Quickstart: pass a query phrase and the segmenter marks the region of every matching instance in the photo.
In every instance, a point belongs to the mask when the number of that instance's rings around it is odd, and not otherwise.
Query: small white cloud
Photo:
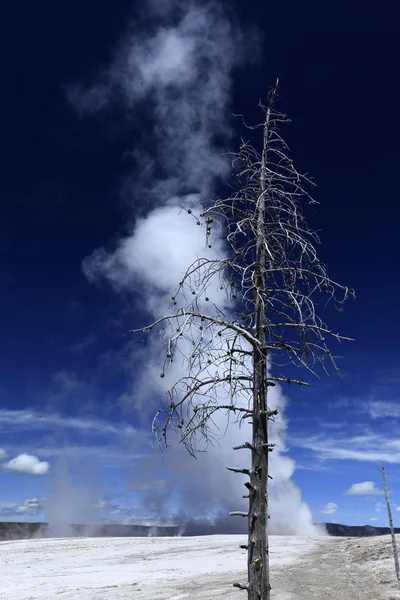
[[[339,506],[335,503],[333,502],[329,502],[321,506],[321,512],[325,514],[332,514],[336,512],[338,507]]]
[[[48,473],[50,468],[49,463],[45,461],[41,461],[35,456],[23,453],[12,459],[7,463],[3,465],[5,469],[21,473],[35,475],[44,475]]]
[[[344,492],[344,495],[380,495],[384,494],[384,491],[380,489],[375,486],[374,482],[370,481],[366,481],[364,482],[356,483],[351,486],[348,490]]]
[[[378,521],[378,518],[377,517],[373,517],[368,520],[372,521]]]
[[[7,456],[7,455],[6,451],[2,448],[0,448],[0,460],[6,458]]]
[[[377,502],[375,506],[376,512],[380,512],[382,508],[382,506],[383,506],[381,502]]]
[[[28,516],[38,515],[43,509],[42,503],[44,499],[33,498],[31,499],[23,500],[22,504],[17,504],[6,506],[0,506],[0,515],[6,517],[10,517],[24,515],[30,515]]]

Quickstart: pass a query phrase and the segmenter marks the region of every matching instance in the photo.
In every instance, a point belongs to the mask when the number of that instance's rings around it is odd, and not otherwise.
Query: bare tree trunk
[[[396,574],[399,587],[400,585],[400,572],[398,554],[396,539],[393,524],[391,509],[388,495],[386,475],[384,466],[384,462],[382,460],[382,467],[379,471],[382,473],[383,479],[384,489],[387,507],[388,512],[389,524],[390,526],[392,543],[394,559]]]
[[[314,293],[322,292],[332,299],[339,311],[348,296],[354,296],[354,292],[330,279],[323,264],[318,260],[314,244],[320,242],[316,233],[309,229],[302,214],[300,197],[314,201],[302,186],[313,182],[297,171],[287,153],[289,149],[277,131],[278,125],[290,122],[285,115],[274,109],[279,81],[269,92],[267,105],[259,104],[265,116],[264,121],[248,128],[263,130],[262,154],[243,140],[232,162],[241,188],[228,198],[217,200],[194,216],[191,206],[186,211],[196,219],[197,225],[205,226],[207,247],[211,249],[210,237],[213,222],[222,228],[230,251],[228,258],[199,257],[187,268],[173,296],[171,313],[156,319],[152,324],[136,331],[149,331],[160,326],[166,354],[160,377],[164,377],[176,353],[182,355],[186,365],[185,373],[177,379],[167,393],[167,403],[154,417],[152,431],[160,449],[167,447],[167,431],[171,429],[178,433],[186,449],[194,456],[200,440],[207,446],[213,439],[213,417],[219,410],[230,411],[240,423],[251,418],[252,440],[233,448],[251,450],[251,468],[226,467],[230,471],[247,476],[248,512],[234,511],[229,514],[248,519],[248,542],[240,548],[247,549],[248,580],[244,583],[233,583],[234,587],[247,591],[248,600],[270,600],[268,513],[269,452],[273,449],[269,442],[268,422],[278,411],[269,409],[267,403],[268,387],[280,383],[310,384],[302,380],[288,378],[278,365],[275,356],[285,355],[285,364],[292,364],[316,375],[315,364],[327,371],[323,363],[324,355],[337,371],[333,356],[325,342],[327,334],[339,340],[348,339],[329,329],[317,315],[313,298]],[[213,302],[214,285],[227,292],[228,307]]]
[[[248,600],[270,600],[268,527],[268,452],[267,379],[266,324],[266,318],[264,302],[266,249],[265,244],[265,198],[266,186],[265,182],[268,147],[269,123],[271,111],[268,107],[265,121],[262,160],[260,172],[260,193],[257,204],[257,226],[256,257],[254,277],[255,307],[255,322],[256,336],[260,344],[253,352],[254,383],[253,396],[252,437],[252,460],[250,476],[248,562]]]

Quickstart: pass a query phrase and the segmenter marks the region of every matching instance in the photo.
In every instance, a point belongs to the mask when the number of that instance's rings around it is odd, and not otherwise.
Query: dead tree
[[[246,127],[263,132],[261,153],[242,138],[239,151],[233,155],[232,163],[237,177],[237,185],[232,195],[203,206],[197,215],[192,207],[183,207],[198,226],[205,227],[205,253],[188,267],[171,298],[171,311],[140,331],[158,330],[165,345],[165,358],[161,377],[165,377],[172,361],[184,363],[184,371],[168,392],[167,406],[158,411],[153,422],[153,434],[160,447],[166,447],[168,429],[179,432],[181,442],[193,456],[203,443],[204,450],[215,438],[214,418],[218,411],[225,411],[227,420],[235,414],[241,425],[246,421],[252,428],[251,441],[234,448],[249,450],[251,455],[250,468],[227,467],[231,471],[246,476],[248,511],[231,513],[248,519],[248,541],[246,546],[248,557],[248,579],[246,583],[234,583],[235,587],[247,590],[249,600],[270,600],[268,530],[268,457],[272,449],[268,437],[268,422],[278,413],[268,407],[268,390],[278,382],[303,386],[309,383],[294,376],[295,366],[315,375],[320,367],[326,371],[325,358],[337,369],[325,339],[332,337],[339,341],[347,339],[328,327],[317,314],[314,298],[320,292],[341,311],[345,300],[354,292],[330,279],[316,252],[318,237],[306,224],[301,205],[301,201],[315,202],[305,189],[314,184],[306,177],[298,172],[288,154],[289,150],[278,129],[290,120],[275,109],[279,82],[269,92],[266,104],[258,103],[265,117],[261,124]],[[225,240],[226,255],[215,256],[209,253],[214,235]]]
[[[387,482],[385,469],[383,460],[382,462],[380,471],[382,475],[383,479],[384,491],[386,500],[388,515],[389,523],[391,532],[391,536],[393,552],[396,574],[398,584],[400,587],[400,572],[398,554],[396,539],[393,525],[393,521],[392,516],[387,487]]]

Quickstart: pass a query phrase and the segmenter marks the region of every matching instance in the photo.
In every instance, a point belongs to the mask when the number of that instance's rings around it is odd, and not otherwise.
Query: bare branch
[[[242,445],[240,445],[232,448],[234,449],[232,450],[247,449],[253,450],[254,448],[250,443],[246,442]]]
[[[249,588],[248,584],[232,583],[233,587],[243,590],[249,590]]]
[[[250,470],[246,469],[235,468],[225,467],[230,471],[236,473],[244,474],[250,476],[251,474]]]
[[[184,316],[212,322],[213,325],[218,325],[227,329],[232,330],[242,335],[244,339],[253,345],[257,345],[257,339],[252,336],[248,331],[238,326],[233,322],[224,321],[209,315],[189,311],[180,313],[173,314],[162,317],[145,327],[128,331],[133,333],[142,332],[150,332],[155,327],[165,321],[170,321],[174,319],[178,319]]]

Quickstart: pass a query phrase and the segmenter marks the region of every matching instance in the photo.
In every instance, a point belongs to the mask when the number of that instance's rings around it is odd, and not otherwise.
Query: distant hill
[[[89,525],[75,524],[58,528],[51,527],[48,523],[3,522],[0,522],[0,541],[22,539],[53,537],[140,537],[157,536],[162,537],[179,535],[181,529],[177,526],[163,527],[146,526],[136,525],[110,524]]]
[[[385,535],[390,533],[390,527],[374,527],[369,525],[357,526],[353,526],[343,525],[335,523],[325,523],[328,533],[333,536],[348,537],[367,537],[374,536]],[[400,533],[400,528],[395,528],[395,533]]]
[[[105,524],[91,525],[74,524],[68,527],[54,528],[45,523],[0,522],[0,541],[52,537],[143,537],[156,536],[161,537],[182,535],[186,536],[219,534],[224,533],[237,533],[237,531],[232,531],[207,524],[201,524],[189,523],[183,531],[179,526],[159,527],[144,525]],[[387,527],[375,527],[367,525],[361,526],[351,526],[334,523],[325,523],[329,535],[343,537],[369,537],[389,534],[391,530]],[[400,528],[395,528],[395,533],[400,533]]]
[[[35,536],[39,531],[47,525],[46,523],[30,523],[8,522],[0,522],[0,540],[2,541],[6,540],[23,539],[29,539]]]

